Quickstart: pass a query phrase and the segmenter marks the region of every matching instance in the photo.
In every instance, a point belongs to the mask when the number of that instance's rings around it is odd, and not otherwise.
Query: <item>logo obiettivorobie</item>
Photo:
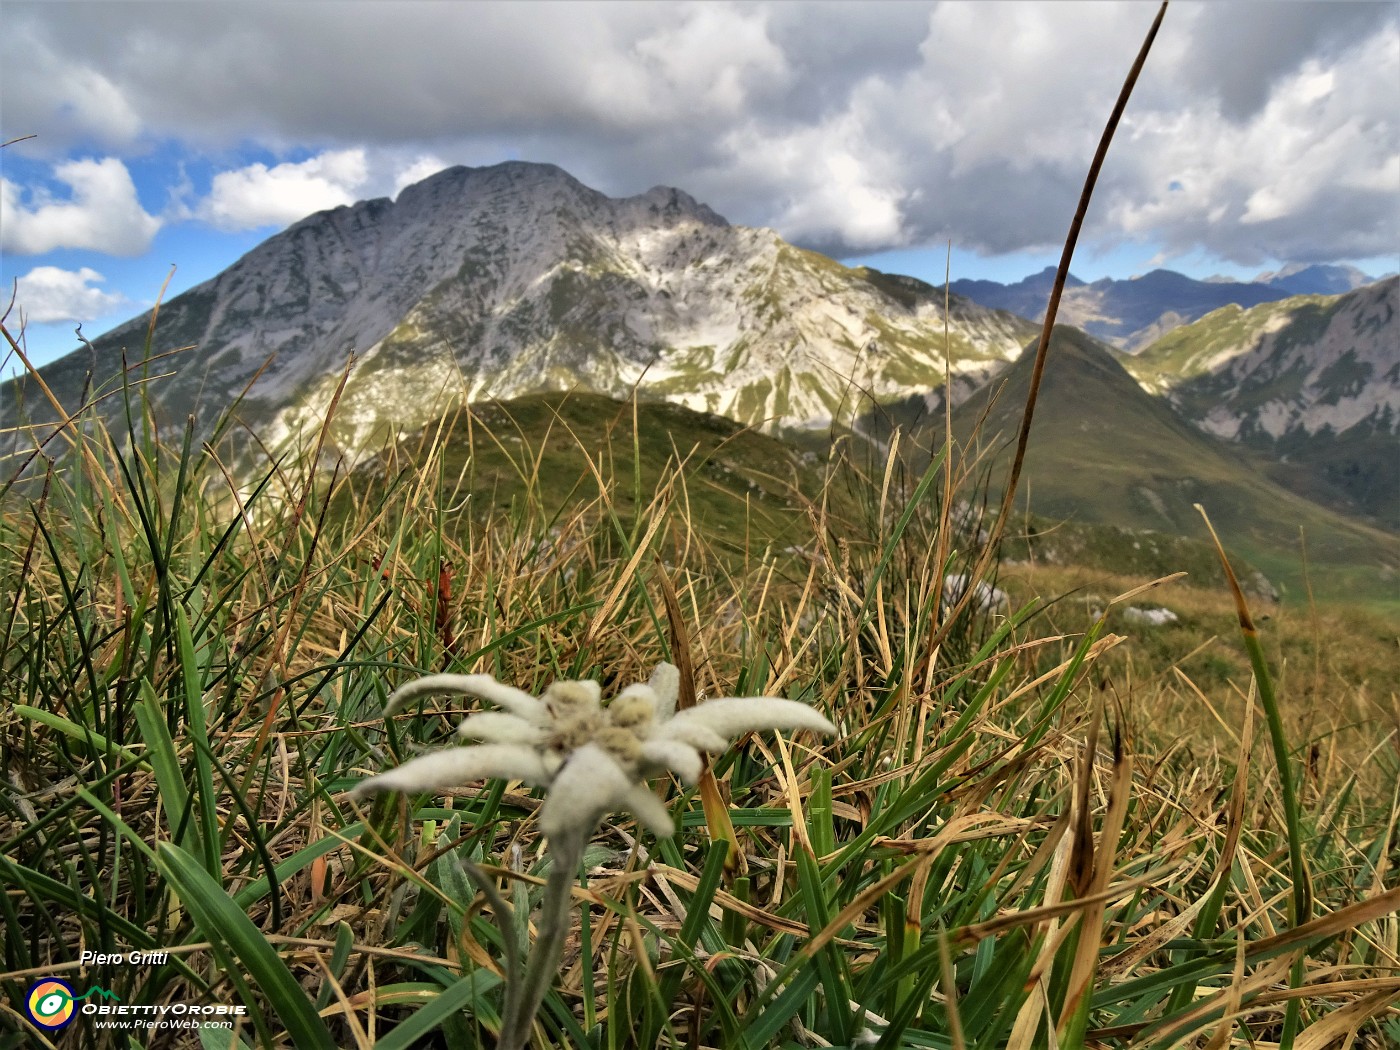
[[[40,1027],[52,1030],[60,1029],[71,1021],[76,1011],[74,994],[71,987],[63,981],[46,977],[30,987],[26,1002],[27,1011],[31,1020]]]

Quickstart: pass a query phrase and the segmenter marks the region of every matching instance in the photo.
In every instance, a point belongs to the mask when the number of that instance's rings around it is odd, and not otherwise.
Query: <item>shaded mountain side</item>
[[[1146,393],[1120,365],[1109,347],[1074,329],[1056,327],[1038,404],[1018,502],[1049,518],[1198,537],[1207,535],[1194,503],[1204,505],[1228,549],[1263,570],[1287,597],[1303,595],[1303,563],[1299,531],[1305,539],[1313,586],[1319,594],[1393,601],[1400,595],[1400,538],[1314,503],[1270,480],[1257,454],[1203,432],[1180,417],[1167,403]],[[970,450],[989,453],[996,475],[1004,478],[1029,385],[1034,348],[1030,348],[1002,375],[955,410],[955,434]],[[972,432],[981,413],[987,414],[980,433]]]
[[[1341,294],[1372,283],[1379,278],[1369,276],[1355,267],[1346,265],[1312,264],[1291,264],[1276,272],[1261,274],[1255,277],[1254,283],[1262,283],[1285,291],[1290,295],[1332,295]]]
[[[1149,390],[1164,393],[1177,410],[1199,428],[1252,448],[1267,457],[1269,473],[1287,487],[1400,530],[1400,310],[1400,278],[1390,278],[1338,296],[1298,296],[1246,310],[1229,306],[1167,335],[1125,364]]]
[[[1400,532],[1400,441],[1394,433],[1363,427],[1354,427],[1340,435],[1325,435],[1275,444],[1271,450],[1283,458],[1276,459],[1265,454],[1264,470],[1280,484],[1308,498],[1370,521],[1391,532]]]

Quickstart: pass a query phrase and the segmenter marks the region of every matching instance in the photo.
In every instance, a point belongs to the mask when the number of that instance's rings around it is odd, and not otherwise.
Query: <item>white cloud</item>
[[[740,115],[754,102],[791,82],[787,58],[769,36],[766,13],[711,3],[690,5],[679,11],[681,21],[659,27],[635,43],[626,57],[646,89],[637,101],[648,100],[652,113],[667,118],[691,112]]]
[[[270,225],[287,225],[317,211],[355,203],[368,179],[369,172],[365,150],[359,148],[327,152],[298,163],[282,163],[270,168],[261,163],[217,174],[213,179],[209,196],[196,210],[198,215],[217,227],[229,231],[247,230]]]
[[[1120,181],[1110,213],[1110,225],[1129,233],[1164,235],[1169,247],[1181,251],[1200,246],[1227,259],[1252,264],[1269,258],[1308,261],[1367,256],[1393,251],[1400,238],[1400,136],[1394,117],[1393,86],[1400,81],[1400,36],[1378,34],[1338,54],[1302,62],[1294,72],[1275,78],[1267,102],[1244,121],[1232,119],[1218,106],[1192,112],[1153,111],[1139,117],[1133,142],[1120,160]],[[1167,189],[1174,180],[1182,190]]]
[[[435,155],[428,154],[419,156],[406,167],[399,171],[395,178],[392,195],[395,199],[404,188],[423,180],[448,166],[448,164]]]
[[[57,199],[43,188],[32,188],[26,193],[17,183],[0,179],[0,249],[20,255],[38,255],[58,248],[89,249],[115,255],[134,256],[146,251],[163,220],[144,212],[129,172],[121,160],[110,157],[101,160],[87,159],[62,163],[53,169],[53,177],[70,188],[70,199]]]
[[[53,266],[40,266],[17,278],[16,304],[26,322],[36,324],[70,321],[79,322],[95,320],[129,304],[125,296],[92,286],[106,280],[102,274],[88,267],[72,271]]]
[[[31,134],[37,136],[29,142],[28,150],[53,156],[64,151],[80,140],[94,141],[107,149],[132,144],[142,131],[142,123],[133,105],[111,75],[90,64],[78,61],[59,42],[48,39],[40,26],[13,16],[8,8],[6,30],[0,40],[6,66],[16,71],[2,79],[5,104],[4,139]],[[23,5],[6,5],[17,10]]]
[[[1062,239],[1099,133],[1156,6],[1133,3],[877,3],[534,4],[340,3],[329,20],[320,4],[265,5],[253,20],[241,4],[54,4],[17,1],[14,32],[0,35],[0,88],[9,130],[116,137],[198,153],[255,146],[278,158],[326,150],[313,160],[224,171],[195,214],[230,230],[286,223],[319,209],[398,190],[437,163],[490,163],[514,157],[555,163],[605,193],[630,195],[656,184],[679,185],[734,221],[764,225],[832,253],[954,240],[987,253],[1040,250]],[[1394,3],[1173,4],[1118,133],[1089,216],[1085,240],[1144,239],[1239,260],[1252,256],[1339,258],[1398,242],[1400,127],[1393,101],[1400,36]],[[333,159],[360,157],[368,171],[344,170]],[[371,44],[374,62],[346,62]]]
[[[742,128],[718,139],[724,151],[687,188],[707,199],[707,178],[745,209],[739,217],[775,225],[781,233],[834,254],[953,239],[961,246],[996,252],[1042,247],[1062,238],[1087,163],[1130,56],[1152,16],[1135,5],[1076,5],[942,4],[926,12],[910,56],[900,63],[869,68],[807,120],[795,123],[781,110],[752,113]],[[822,71],[806,65],[794,91],[814,91]],[[1065,41],[1072,41],[1076,57],[1071,75],[1065,66]],[[839,41],[825,40],[825,48],[839,48]],[[726,213],[725,200],[710,202]]]
[[[904,208],[917,195],[904,187],[900,157],[872,140],[859,103],[816,127],[795,129],[784,134],[752,123],[723,141],[730,154],[729,167],[742,183],[771,189],[777,211],[764,220],[788,237],[809,243],[850,245],[856,248],[879,248],[901,243],[907,237]]]

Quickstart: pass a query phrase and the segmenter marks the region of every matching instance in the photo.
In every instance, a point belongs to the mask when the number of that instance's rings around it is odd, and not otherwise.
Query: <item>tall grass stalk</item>
[[[1264,710],[1275,759],[1283,802],[1287,836],[1290,874],[1292,881],[1290,924],[1296,927],[1306,924],[1311,918],[1311,894],[1304,852],[1305,839],[1300,806],[1298,801],[1294,766],[1283,723],[1283,718],[1259,635],[1245,597],[1218,536],[1204,508],[1196,503],[1196,508],[1204,520],[1219,555],[1226,580],[1236,607],[1241,634],[1253,671],[1253,684]],[[1288,1004],[1280,1044],[1286,1050],[1292,1047],[1297,1034],[1301,1004],[1296,998]],[[1289,975],[1294,988],[1300,986],[1306,974],[1304,959],[1300,954]]]
[[[1069,226],[1049,298],[1034,361],[1026,400],[1013,456],[1002,496],[1000,509],[990,530],[993,541],[986,546],[972,575],[976,579],[982,579],[999,549],[999,543],[1014,508],[1040,388],[1042,383],[1060,300],[1067,280],[1080,231],[1094,193],[1098,178],[1114,136],[1154,43],[1168,7],[1168,0],[1163,0],[1125,79],[1103,131],[1087,173],[1074,215]]]

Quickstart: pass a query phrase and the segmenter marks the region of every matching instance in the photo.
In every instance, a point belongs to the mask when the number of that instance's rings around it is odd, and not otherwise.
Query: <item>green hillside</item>
[[[1226,305],[1195,322],[1177,327],[1139,353],[1125,359],[1130,371],[1149,385],[1174,385],[1210,372],[1214,359],[1223,354],[1238,353],[1241,346],[1247,346],[1266,330],[1286,328],[1285,344],[1307,343],[1321,336],[1332,317],[1344,304],[1342,296],[1307,295],[1294,297],[1246,309],[1236,304]]]
[[[623,402],[591,392],[534,394],[507,401],[486,401],[464,408],[407,439],[360,473],[390,478],[404,455],[418,464],[435,449],[440,458],[440,475],[466,513],[477,519],[501,515],[529,500],[538,500],[546,518],[580,505],[596,503],[598,514],[613,513],[628,528],[648,509],[661,486],[676,475],[670,498],[686,507],[685,517],[717,549],[756,556],[806,542],[812,532],[806,502],[821,492],[823,468],[818,456],[719,416],[696,412],[668,402]]]
[[[1298,530],[1303,529],[1315,595],[1396,605],[1400,540],[1313,503],[1271,482],[1253,454],[1197,431],[1137,386],[1102,345],[1074,329],[1058,329],[1034,427],[1022,493],[1029,491],[1031,516],[1018,519],[1007,554],[1016,558],[1035,556],[1117,572],[1159,574],[1184,569],[1212,587],[1219,584],[1195,501],[1205,505],[1232,555],[1262,572],[1286,599],[1304,594]],[[740,557],[807,546],[812,538],[809,508],[823,497],[825,457],[726,419],[663,402],[640,402],[633,404],[590,393],[573,392],[478,403],[404,441],[390,456],[377,459],[376,474],[392,476],[396,455],[422,459],[435,442],[441,446],[441,475],[467,513],[479,519],[537,499],[548,516],[591,502],[633,528],[677,463],[683,463],[672,497],[686,502],[687,519],[715,549]],[[1030,363],[1025,357],[993,388],[1002,390],[975,445],[986,450],[1005,445],[1019,423]],[[860,512],[834,487],[827,490],[841,530],[859,533]],[[986,397],[979,394],[955,415],[956,438],[964,443]],[[597,476],[615,479],[601,500]],[[999,448],[997,468],[1009,462],[1009,448]]]
[[[1019,500],[1049,518],[1204,538],[1204,525],[1192,504],[1204,505],[1230,551],[1262,569],[1286,597],[1302,597],[1304,576],[1300,535],[1304,537],[1313,590],[1319,595],[1400,605],[1400,539],[1311,502],[1269,479],[1257,454],[1209,436],[1182,420],[1167,404],[1144,392],[1105,346],[1076,329],[1056,328],[1040,396]],[[1009,370],[955,412],[955,435],[973,449],[992,453],[998,473],[1008,464],[1029,384],[1033,353],[1028,350]],[[973,431],[982,412],[988,413],[979,433]]]

